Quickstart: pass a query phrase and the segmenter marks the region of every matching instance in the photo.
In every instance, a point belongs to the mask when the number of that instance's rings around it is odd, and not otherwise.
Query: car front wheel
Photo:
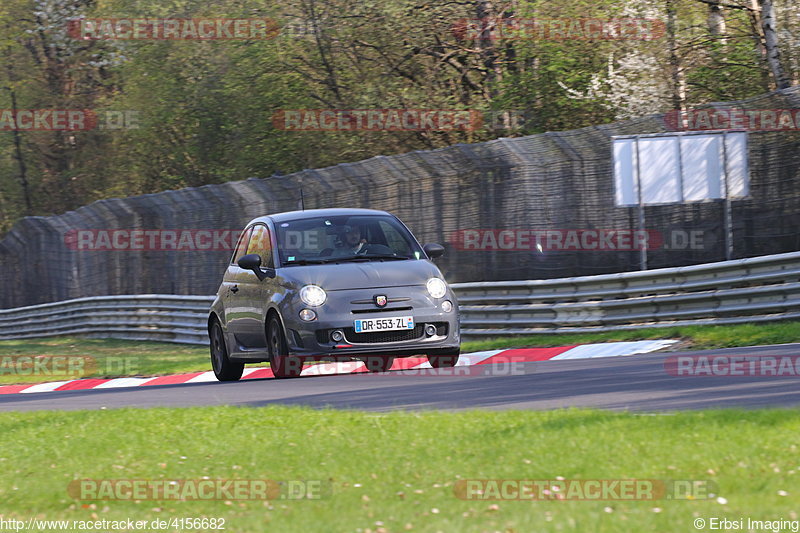
[[[446,354],[428,355],[428,361],[432,368],[448,368],[455,367],[458,362],[460,353],[457,351],[451,354]]]
[[[369,357],[364,360],[365,366],[369,372],[376,372],[380,373],[384,372],[388,372],[391,368],[394,362],[394,357]]]
[[[240,379],[243,373],[245,364],[232,362],[229,358],[221,326],[215,319],[210,332],[210,345],[212,368],[216,377],[220,381],[236,381]]]
[[[302,370],[302,362],[299,358],[288,355],[288,349],[284,333],[279,320],[275,315],[268,320],[267,333],[269,352],[270,366],[276,378],[286,378],[299,377]]]

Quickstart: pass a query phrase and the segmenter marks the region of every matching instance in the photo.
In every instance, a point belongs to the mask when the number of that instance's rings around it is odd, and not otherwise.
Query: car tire
[[[459,359],[460,351],[456,351],[455,353],[450,354],[446,354],[428,355],[428,361],[432,368],[450,368],[455,367]]]
[[[394,357],[370,357],[363,360],[368,371],[377,373],[386,372],[390,370],[394,362]]]
[[[276,378],[288,378],[299,377],[302,371],[302,362],[299,358],[288,355],[288,349],[286,339],[280,321],[277,316],[272,315],[269,320],[267,327],[267,339],[269,354],[270,366]]]
[[[236,381],[240,379],[243,373],[244,367],[244,363],[240,363],[232,362],[229,357],[222,329],[220,323],[215,319],[209,332],[212,369],[218,381]]]

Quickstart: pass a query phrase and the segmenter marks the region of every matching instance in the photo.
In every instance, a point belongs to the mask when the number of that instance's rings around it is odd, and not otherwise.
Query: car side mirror
[[[424,244],[423,249],[424,251],[429,258],[434,259],[440,257],[445,253],[445,249],[442,245],[434,243]]]
[[[249,254],[240,258],[237,262],[239,267],[245,270],[250,270],[254,272],[260,281],[262,281],[267,277],[275,278],[275,273],[274,269],[266,268],[266,272],[261,268],[262,262],[262,258],[257,254]]]

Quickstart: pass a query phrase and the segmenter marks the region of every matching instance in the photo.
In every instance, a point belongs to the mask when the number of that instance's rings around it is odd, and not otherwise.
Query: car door
[[[266,350],[265,318],[270,297],[269,295],[273,278],[267,277],[261,281],[253,271],[238,269],[240,308],[241,315],[237,327],[237,340],[245,351],[261,352]],[[275,264],[273,256],[272,235],[266,224],[257,222],[253,227],[245,254],[258,254],[262,259],[262,269],[274,269]]]
[[[234,342],[228,342],[232,354],[240,352],[242,344],[240,339],[243,333],[245,323],[244,319],[247,309],[247,305],[242,298],[243,294],[241,287],[244,278],[242,269],[238,267],[237,262],[242,256],[246,255],[252,230],[251,226],[243,231],[229,265],[223,278],[221,298],[223,298],[223,303],[228,340]]]

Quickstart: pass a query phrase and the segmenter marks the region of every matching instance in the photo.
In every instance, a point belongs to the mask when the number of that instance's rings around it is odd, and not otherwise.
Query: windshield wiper
[[[410,259],[409,257],[392,255],[367,255],[366,257],[371,259],[392,260],[406,260]]]
[[[406,260],[411,259],[403,256],[385,255],[356,255],[340,258],[332,259],[333,262],[346,261],[350,262],[357,261],[385,260]]]
[[[284,266],[299,266],[325,264],[343,262],[369,262],[373,260],[409,260],[410,257],[390,255],[353,255],[355,256],[336,257],[332,257],[316,259],[302,259],[285,263]]]
[[[310,265],[323,264],[331,262],[329,259],[301,259],[296,261],[286,262],[283,266],[299,266]]]

